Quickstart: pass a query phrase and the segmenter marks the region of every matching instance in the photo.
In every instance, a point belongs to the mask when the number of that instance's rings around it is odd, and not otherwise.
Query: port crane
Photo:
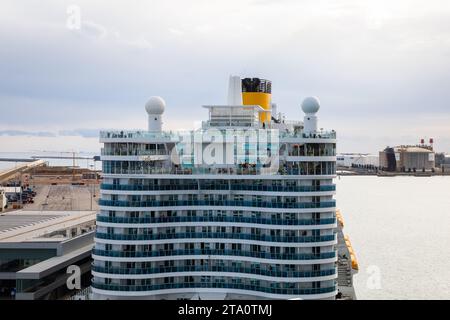
[[[75,181],[75,174],[76,160],[76,156],[78,153],[74,151],[64,151],[59,153],[64,154],[71,154],[72,156],[72,181]]]

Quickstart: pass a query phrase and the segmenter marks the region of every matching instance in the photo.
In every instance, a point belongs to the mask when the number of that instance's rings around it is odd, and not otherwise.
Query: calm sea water
[[[73,155],[69,153],[53,152],[0,152],[0,158],[23,158],[25,159],[30,158],[33,156],[58,156],[69,157]],[[73,162],[73,159],[42,159],[48,161],[50,165],[57,166],[72,166]],[[75,165],[84,168],[91,168],[90,166],[95,164],[93,160],[77,159]],[[0,161],[0,171],[11,168],[13,168],[17,165],[23,164],[23,162],[6,162]],[[92,159],[94,155],[98,155],[100,154],[88,153],[79,153],[75,156],[82,157],[88,157]],[[97,169],[100,169],[101,167],[100,163],[96,164]]]
[[[355,177],[345,176],[337,180],[337,204],[343,214],[344,222],[344,232],[349,236],[356,254],[360,269],[359,273],[354,277],[357,299],[450,299],[450,177]]]

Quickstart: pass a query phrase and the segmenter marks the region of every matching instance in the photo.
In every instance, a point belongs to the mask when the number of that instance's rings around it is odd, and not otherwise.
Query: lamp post
[[[95,196],[95,183],[94,185],[91,181],[90,185],[91,187],[90,194],[91,192],[91,198],[90,209],[92,212],[93,206],[93,199]],[[90,165],[91,171],[94,167],[94,165]],[[96,174],[95,172],[94,170],[94,174]]]

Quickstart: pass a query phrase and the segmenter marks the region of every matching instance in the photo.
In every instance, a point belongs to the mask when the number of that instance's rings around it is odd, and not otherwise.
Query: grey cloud
[[[95,138],[99,137],[99,132],[102,130],[90,129],[76,129],[74,130],[62,130],[58,132],[59,136],[80,136],[86,138]]]
[[[61,130],[56,133],[47,131],[34,131],[12,130],[4,130],[0,131],[0,136],[24,136],[45,137],[58,137],[77,136],[85,138],[98,138],[101,130],[107,130],[109,129],[102,129],[100,130],[96,129],[76,129],[74,130]]]
[[[108,34],[107,28],[97,23],[90,21],[82,21],[81,27],[80,29],[80,33],[87,36],[97,38],[105,38]]]
[[[36,132],[27,131],[15,130],[2,130],[4,131],[0,131],[0,135],[5,136],[27,136],[46,137],[56,137],[56,133],[42,131]]]
[[[32,17],[18,16],[15,23],[0,26],[0,41],[9,45],[0,47],[0,110],[9,116],[0,118],[0,126],[10,129],[33,127],[36,131],[53,130],[63,136],[93,137],[101,127],[145,127],[146,117],[143,106],[150,95],[162,95],[167,103],[164,124],[202,120],[207,116],[201,104],[225,102],[228,75],[232,73],[244,76],[260,76],[273,80],[273,98],[289,118],[301,118],[299,103],[306,95],[318,95],[322,102],[321,117],[330,117],[329,124],[342,128],[342,136],[352,139],[346,132],[354,122],[367,121],[368,125],[383,115],[398,120],[398,126],[409,127],[403,120],[405,114],[420,119],[425,114],[449,114],[450,93],[446,85],[450,80],[450,36],[450,12],[438,3],[427,10],[418,9],[414,16],[382,18],[375,28],[368,26],[361,1],[356,0],[340,1],[338,6],[334,1],[276,1],[258,0],[239,3],[203,2],[202,7],[179,0],[180,12],[173,12],[173,6],[163,1],[132,6],[110,3],[107,10],[92,1],[79,1],[83,16],[82,29],[78,32],[65,29],[62,17],[46,13],[55,9],[63,13],[65,4],[50,6],[45,0]],[[325,8],[310,15],[307,6],[317,5]],[[213,32],[194,32],[198,26],[209,26]],[[243,20],[250,28],[236,27]],[[223,10],[220,16],[207,13]],[[380,119],[379,131],[386,129]],[[148,19],[148,12],[152,12],[152,19]],[[343,118],[349,126],[342,126]],[[175,31],[179,36],[169,36]]]

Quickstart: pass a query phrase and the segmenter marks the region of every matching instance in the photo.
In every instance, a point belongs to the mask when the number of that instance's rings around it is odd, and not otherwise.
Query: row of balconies
[[[336,152],[335,145],[329,144],[316,144],[310,147],[307,143],[306,145],[296,146],[288,146],[289,149],[287,153],[288,156],[305,157],[310,157],[331,156],[336,156]]]
[[[125,131],[100,131],[100,139],[106,140],[107,139],[114,139],[112,140],[121,139],[136,139],[140,140],[147,139],[150,144],[152,139],[159,141],[162,139],[166,139],[170,142],[179,137],[179,133],[171,131],[156,132],[142,131]],[[280,131],[279,136],[281,139],[286,138],[301,138],[312,139],[310,138],[319,139],[336,139],[336,133],[333,129],[333,131],[319,131],[315,133],[310,134],[306,134],[302,132],[290,132]],[[241,129],[236,132],[242,131]]]
[[[106,147],[101,149],[101,155],[104,156],[139,156],[160,155],[168,155],[168,152],[164,149],[146,149],[142,148],[136,149],[118,148],[114,148]]]
[[[283,288],[269,287],[258,285],[245,284],[241,283],[219,282],[192,282],[172,283],[168,283],[153,285],[127,285],[105,284],[101,284],[94,281],[92,286],[97,289],[113,291],[129,291],[127,292],[152,291],[170,289],[207,288],[234,289],[260,292],[269,294],[290,295],[308,295],[330,293],[336,291],[336,285],[322,288],[295,288],[296,283],[293,284],[294,288]]]
[[[126,268],[104,267],[94,265],[92,268],[93,271],[101,273],[131,275],[145,275],[165,273],[184,272],[224,272],[241,273],[245,274],[287,278],[288,277],[295,278],[299,277],[300,278],[319,277],[332,275],[336,274],[336,268],[316,271],[285,271],[271,270],[260,268],[250,268],[226,266],[176,266],[152,268]]]
[[[163,155],[170,155],[170,152],[164,149],[138,149],[116,148],[101,148],[101,156],[140,156]],[[337,150],[333,149],[306,150],[294,148],[287,153],[288,156],[314,157],[327,156],[336,156],[336,151]],[[245,154],[237,155],[237,156],[242,158],[245,157]]]
[[[222,200],[178,200],[156,201],[138,201],[116,200],[109,200],[99,199],[99,206],[124,207],[159,207],[188,206],[220,206],[243,207],[270,208],[280,208],[307,209],[328,208],[332,208],[336,206],[335,200],[324,201],[320,202],[276,202],[254,201],[244,201]]]
[[[110,174],[131,175],[140,174],[164,174],[187,175],[191,175],[195,174],[204,175],[210,174],[215,175],[274,175],[335,175],[336,171],[335,161],[311,162],[311,166],[306,162],[295,162],[290,165],[282,164],[276,168],[265,167],[261,165],[250,165],[245,167],[237,165],[232,168],[227,168],[207,167],[207,166],[183,168],[175,166],[169,167],[164,167],[161,163],[158,168],[153,162],[137,161],[113,161],[105,160],[103,163],[103,174]]]
[[[222,259],[219,257],[214,257],[212,260],[211,257],[204,258],[198,257],[194,259],[191,257],[183,257],[183,259],[164,259],[166,260],[157,259],[150,261],[126,261],[96,260],[92,265],[103,268],[134,269],[159,269],[161,272],[170,270],[166,268],[178,267],[176,268],[187,267],[191,268],[198,267],[214,268],[218,267],[247,268],[256,269],[264,271],[289,272],[309,272],[332,269],[336,267],[335,261],[326,263],[316,264],[290,264],[268,263],[264,261],[247,261],[244,259],[237,259],[233,260],[227,259]]]
[[[256,191],[279,192],[316,192],[335,191],[336,189],[335,185],[305,186],[275,186],[253,185],[248,185],[229,183],[231,184],[204,185],[196,183],[194,184],[187,184],[153,185],[145,185],[141,184],[137,185],[111,184],[101,184],[101,189],[105,190],[126,191],[165,191],[176,190],[174,191],[183,190],[222,190],[245,191]]]
[[[95,238],[102,239],[130,241],[145,241],[162,240],[185,239],[232,239],[247,240],[271,242],[302,243],[309,243],[335,241],[336,239],[336,234],[317,236],[281,236],[277,235],[273,236],[264,234],[251,234],[239,233],[217,232],[189,232],[167,233],[145,234],[123,234],[105,233],[97,232]]]
[[[127,217],[114,217],[97,215],[97,221],[100,222],[114,223],[135,224],[165,223],[188,222],[216,222],[239,223],[252,223],[256,224],[279,225],[324,225],[336,223],[336,218],[310,219],[283,219],[261,218],[226,216],[182,216],[152,217],[135,218]]]
[[[211,249],[186,249],[164,250],[142,251],[109,250],[93,249],[93,254],[95,255],[107,257],[128,258],[140,258],[163,257],[180,256],[213,255],[226,256],[247,257],[264,259],[285,260],[312,260],[331,259],[336,257],[336,251],[317,253],[275,253],[260,251],[231,250]]]

